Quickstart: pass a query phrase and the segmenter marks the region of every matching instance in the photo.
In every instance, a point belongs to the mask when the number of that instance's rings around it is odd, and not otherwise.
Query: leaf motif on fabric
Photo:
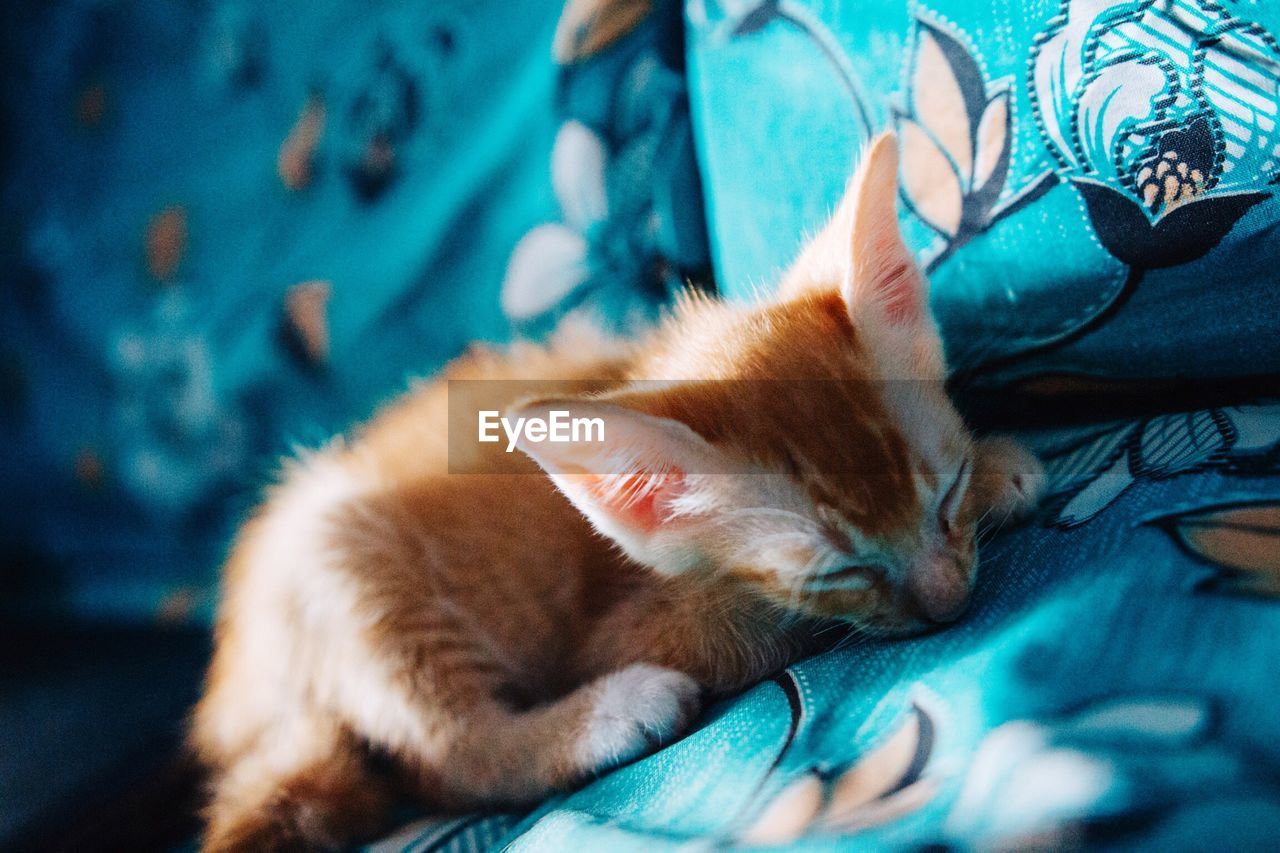
[[[920,20],[916,50],[911,76],[911,111],[950,156],[962,176],[966,178],[971,174],[974,160],[973,142],[975,125],[982,110],[980,104],[985,103],[983,77],[977,64],[958,40],[929,23]]]
[[[1221,454],[1226,448],[1226,441],[1219,414],[1214,410],[1202,410],[1193,412],[1159,416],[1148,421],[1143,428],[1139,445],[1139,472],[1163,475],[1193,468]]]
[[[1280,449],[1280,403],[1270,400],[1236,407],[1217,408],[1165,415],[1108,427],[1098,434],[1079,435],[1079,431],[1037,445],[1050,477],[1050,495],[1060,495],[1065,502],[1054,523],[1068,528],[1092,519],[1137,480],[1169,477],[1206,468],[1256,472],[1277,470],[1276,451]]]
[[[105,480],[106,466],[99,451],[91,447],[84,447],[76,454],[73,465],[76,479],[86,490],[99,490],[103,485]]]
[[[932,718],[918,705],[913,705],[889,736],[834,776],[811,770],[790,782],[762,808],[758,817],[738,837],[738,842],[757,845],[776,845],[789,843],[808,833],[850,833],[889,822],[919,809],[932,800],[938,790],[936,780],[923,777],[922,773],[932,754],[935,727]]]
[[[964,195],[960,180],[950,159],[925,128],[909,117],[899,115],[895,120],[902,153],[902,191],[912,209],[925,224],[945,237],[955,237],[959,230],[963,213]]]
[[[188,245],[188,228],[186,207],[174,204],[156,213],[149,222],[146,233],[145,246],[148,270],[154,280],[168,284],[175,278]]]
[[[976,135],[976,158],[972,183],[975,192],[993,182],[1002,187],[1007,176],[1011,139],[1009,123],[1010,119],[1010,94],[1007,90],[998,93],[989,101],[979,123]]]
[[[1090,481],[1064,505],[1057,518],[1057,523],[1063,526],[1073,526],[1090,520],[1117,498],[1134,482],[1127,455],[1121,455],[1107,468]]]
[[[1097,701],[1062,723],[1059,728],[1059,735],[1081,740],[1106,740],[1110,743],[1159,743],[1168,746],[1190,742],[1204,735],[1210,723],[1209,709],[1205,702],[1195,697],[1178,695],[1131,695],[1112,699]]]
[[[1188,552],[1216,568],[1216,573],[1196,586],[1199,591],[1238,595],[1280,598],[1280,503],[1258,503],[1196,510],[1163,520],[1162,527]]]
[[[817,773],[807,772],[789,784],[766,805],[752,824],[738,836],[739,843],[755,846],[772,846],[790,843],[804,834],[821,809],[824,797],[824,785]]]
[[[313,94],[307,101],[279,150],[277,157],[277,173],[283,185],[290,190],[299,191],[308,186],[313,179],[315,152],[324,131],[326,119],[326,107],[323,99]]]
[[[285,296],[285,316],[290,337],[298,345],[308,362],[320,365],[329,359],[330,337],[328,317],[328,305],[332,288],[328,281],[316,280],[294,284]]]
[[[823,819],[829,822],[842,823],[856,819],[857,811],[916,782],[932,748],[933,724],[928,715],[914,705],[911,713],[905,718],[899,728],[880,745],[863,756],[840,775],[834,782],[830,801]]]
[[[608,204],[605,185],[605,174],[608,161],[608,154],[603,139],[587,126],[575,120],[569,120],[563,124],[557,134],[552,151],[551,163],[553,188],[567,224],[583,233],[595,223],[602,221],[608,216]]]
[[[953,28],[917,15],[913,45],[908,60],[909,89],[906,106],[893,112],[902,148],[902,194],[914,214],[942,238],[925,267],[929,273],[957,250],[1004,218],[1041,197],[1058,182],[1053,171],[1043,172],[1011,195],[1005,193],[1012,154],[1013,102],[1007,81],[989,85],[978,60]]]
[[[533,318],[552,308],[563,298],[578,288],[587,279],[588,271],[586,264],[587,242],[581,234],[563,225],[553,223],[535,227],[521,238],[510,256],[501,294],[502,308],[507,317],[516,320]]]
[[[569,0],[562,13],[553,40],[553,56],[560,65],[568,65],[587,59],[608,48],[637,27],[652,11],[652,0]]]

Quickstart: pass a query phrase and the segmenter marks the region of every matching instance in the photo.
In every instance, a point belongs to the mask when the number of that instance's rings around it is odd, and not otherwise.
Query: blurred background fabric
[[[559,8],[549,3],[167,2],[9,3],[0,14],[8,66],[2,93],[6,127],[0,258],[6,277],[0,321],[1,468],[10,506],[2,521],[4,607],[130,620],[208,621],[226,542],[285,451],[318,445],[474,342],[543,331],[568,308],[595,303],[607,317],[640,317],[689,275],[706,275],[707,254],[683,83],[678,18],[676,35],[652,30],[605,59],[599,37],[575,40],[571,26],[556,44],[563,68],[550,61]]]
[[[545,4],[254,2],[176,4],[146,1],[7,4],[3,29],[9,63],[3,99],[10,133],[3,200],[5,289],[4,327],[6,532],[5,602],[64,607],[96,616],[181,619],[210,609],[215,571],[232,530],[279,453],[338,431],[475,339],[500,338],[508,328],[496,304],[504,256],[524,228],[552,210],[546,164],[554,127],[551,96],[554,73],[545,60],[557,12]]]
[[[803,849],[1275,849],[1280,833],[1280,739],[1273,711],[1280,618],[1280,300],[1274,299],[1280,258],[1280,6],[1231,0],[868,0],[676,0],[195,2],[64,0],[3,5],[0,159],[0,469],[7,495],[0,537],[0,843],[58,838],[65,849],[153,846],[194,836],[195,775],[179,756],[183,715],[198,691],[222,554],[285,451],[326,441],[475,341],[541,336],[569,311],[586,310],[621,330],[650,319],[686,283],[744,301],[764,292],[830,210],[871,134],[895,128],[903,151],[900,222],[930,281],[959,396],[976,424],[1021,433],[1048,466],[1047,499],[1028,523],[986,539],[972,611],[954,628],[922,639],[876,642],[855,638],[707,711],[688,738],[526,813],[410,816],[374,851],[775,846]]]
[[[185,712],[197,694],[216,596],[218,569],[233,533],[271,481],[282,454],[326,442],[475,342],[541,335],[569,310],[588,310],[622,328],[651,317],[672,290],[709,277],[709,258],[684,85],[681,23],[676,4],[641,28],[642,13],[616,28],[585,5],[563,12],[558,3],[443,0],[169,3],[158,0],[4,3],[0,31],[6,65],[0,87],[0,474],[7,498],[0,519],[0,619],[10,626],[0,673],[0,847],[57,837],[71,849],[150,846],[168,833],[194,832],[192,775],[177,756]]]

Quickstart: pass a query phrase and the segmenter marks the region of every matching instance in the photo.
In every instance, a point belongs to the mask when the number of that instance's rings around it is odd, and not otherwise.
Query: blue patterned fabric
[[[290,443],[312,444],[368,414],[412,377],[433,371],[472,339],[505,339],[511,329],[498,304],[506,256],[527,228],[555,213],[547,163],[556,127],[550,47],[558,10],[544,3],[404,2],[378,4],[325,2],[183,4],[79,1],[4,4],[0,32],[10,70],[3,82],[4,125],[0,316],[0,468],[8,497],[0,529],[4,606],[116,618],[181,620],[207,617],[226,540]]]
[[[893,126],[902,138],[903,227],[931,275],[933,297],[953,368],[976,381],[1008,386],[1050,375],[1120,378],[1258,376],[1280,370],[1280,302],[1274,299],[1280,171],[1280,10],[1273,5],[1203,0],[1023,0],[995,5],[957,0],[844,4],[830,0],[690,0],[691,90],[710,201],[712,239],[722,291],[735,295],[770,282],[795,254],[801,235],[820,225],[839,196],[860,146],[874,130]]]
[[[903,227],[933,276],[935,306],[963,386],[1075,397],[1070,424],[1022,432],[1049,467],[1050,492],[1032,520],[984,541],[974,607],[959,625],[909,642],[850,641],[708,711],[689,737],[530,813],[502,842],[511,850],[594,849],[649,851],[762,845],[796,850],[1183,849],[1273,850],[1280,841],[1280,752],[1273,704],[1280,598],[1280,401],[1254,398],[1246,382],[1229,404],[1155,411],[1137,418],[1088,417],[1104,400],[1161,390],[1172,377],[1266,377],[1280,371],[1280,309],[1271,292],[1280,244],[1275,238],[1280,20],[1272,6],[1202,0],[846,4],[816,0],[689,0],[689,73],[718,285],[733,298],[771,283],[838,198],[861,143],[878,127],[895,126],[903,149]]]
[[[23,129],[0,149],[3,166],[0,325],[0,467],[12,508],[0,518],[0,595],[6,608],[126,619],[207,620],[226,543],[283,451],[314,444],[366,417],[414,377],[432,373],[472,341],[540,334],[569,309],[586,306],[619,325],[648,315],[675,288],[708,275],[708,251],[687,106],[677,6],[615,26],[584,11],[561,13],[556,4],[418,0],[368,5],[350,2],[173,4],[71,0],[60,3],[14,3],[0,10],[0,38],[15,69],[0,87],[6,126]]]
[[[514,250],[504,278],[502,300],[507,316],[526,334],[545,332],[569,310],[586,308],[603,320],[623,327],[654,318],[656,308],[687,285],[709,286],[710,264],[702,197],[685,87],[680,8],[674,0],[653,3],[603,2],[568,2],[558,29],[554,53],[561,68],[556,97],[561,121],[551,156],[553,184],[560,207],[560,219],[531,228]]]
[[[796,850],[966,849],[1271,850],[1280,836],[1280,756],[1273,710],[1275,641],[1280,634],[1280,402],[1182,413],[1025,436],[1047,462],[1051,480],[1048,499],[1034,520],[985,542],[974,608],[959,625],[927,638],[890,642],[858,642],[791,667],[777,678],[710,710],[688,738],[533,813],[508,840],[514,850],[576,849],[653,850],[710,845],[783,845]]]
[[[539,140],[549,145],[551,75],[543,60],[555,16],[532,6],[470,10],[471,3],[390,4],[374,15],[342,3],[176,5],[142,1],[8,4],[3,14],[6,54],[23,73],[5,80],[6,124],[23,132],[11,140],[6,162],[4,267],[14,274],[3,296],[4,474],[11,502],[4,523],[6,604],[65,606],[99,616],[182,618],[207,607],[226,536],[269,470],[269,459],[295,440],[314,441],[400,388],[407,374],[432,370],[470,338],[501,335],[505,326],[493,305],[502,252],[548,206]],[[492,100],[479,103],[467,90],[478,81],[491,81]],[[485,204],[498,183],[507,184],[508,204]],[[289,139],[312,138],[285,165]],[[531,72],[518,78],[506,73],[513,57]]]
[[[5,606],[170,621],[202,618],[224,542],[281,448],[341,429],[475,339],[539,333],[570,309],[588,305],[623,325],[687,280],[714,280],[733,299],[771,282],[837,198],[859,145],[875,128],[894,125],[904,144],[903,226],[931,275],[949,350],[969,385],[1043,393],[1148,390],[1167,377],[1256,377],[1280,372],[1274,283],[1280,14],[1272,6],[1222,0],[1051,0],[832,3],[825,0],[581,0],[559,10],[535,4],[432,2],[195,5],[72,1],[0,8],[0,41],[18,71],[0,86],[9,135],[0,149],[3,287],[0,297],[0,467],[10,499],[0,521]],[[1073,422],[1023,433],[1049,466],[1051,492],[1032,520],[984,541],[974,609],[954,628],[914,641],[849,641],[705,712],[688,738],[527,813],[426,818],[384,839],[374,851],[645,849],[754,845],[820,850],[1049,848],[1273,850],[1280,835],[1280,750],[1274,704],[1280,587],[1280,401],[1241,397],[1115,420],[1073,411]]]

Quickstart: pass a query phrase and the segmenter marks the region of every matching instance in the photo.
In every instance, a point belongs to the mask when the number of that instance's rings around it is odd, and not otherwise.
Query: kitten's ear
[[[703,499],[693,485],[700,475],[726,470],[725,457],[689,427],[677,421],[653,416],[604,400],[561,399],[520,402],[508,410],[506,417],[513,423],[517,417],[578,425],[574,441],[534,441],[522,430],[516,446],[539,464],[571,502],[603,533],[617,542],[632,558],[665,572],[676,573],[698,562],[696,529],[706,520]],[[566,428],[571,436],[576,432],[572,426]]]
[[[928,315],[926,283],[901,237],[896,212],[898,157],[896,138],[890,133],[884,133],[872,141],[865,151],[855,175],[849,181],[840,204],[823,230],[807,245],[785,278],[781,288],[784,296],[811,289],[827,289],[838,285],[855,322],[871,313],[895,326],[916,323]]]
[[[854,315],[866,310],[878,310],[885,319],[896,325],[917,324],[928,316],[927,283],[902,238],[896,212],[899,161],[897,140],[890,132],[876,138],[867,150],[842,206],[849,205],[848,217],[850,262],[841,292]]]

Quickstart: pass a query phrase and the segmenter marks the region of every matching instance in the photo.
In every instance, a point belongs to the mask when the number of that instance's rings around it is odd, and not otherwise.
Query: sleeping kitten
[[[818,619],[836,618],[870,634],[906,634],[953,620],[965,606],[973,579],[976,526],[986,516],[1000,521],[1032,507],[1043,479],[1037,461],[1010,441],[972,439],[943,391],[944,363],[922,276],[901,240],[895,215],[897,148],[891,136],[874,142],[830,225],[804,251],[773,301],[737,306],[690,295],[660,328],[635,343],[608,339],[581,327],[565,328],[548,346],[473,353],[447,369],[446,380],[520,379],[523,387],[576,388],[568,399],[503,399],[508,383],[470,383],[480,407],[529,418],[561,410],[602,420],[604,441],[557,444],[519,439],[524,473],[515,473],[502,441],[447,454],[448,400],[444,379],[416,388],[357,433],[289,464],[281,482],[242,532],[227,567],[214,659],[195,721],[194,744],[215,775],[206,851],[333,847],[375,828],[393,789],[442,810],[531,802],[672,739],[691,721],[702,697],[740,689],[781,668],[813,647],[807,638]]]

